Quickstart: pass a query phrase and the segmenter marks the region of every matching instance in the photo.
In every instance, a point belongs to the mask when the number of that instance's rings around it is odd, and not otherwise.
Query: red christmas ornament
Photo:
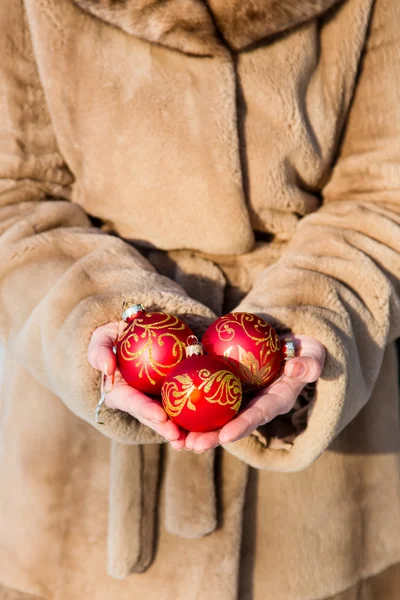
[[[125,381],[131,386],[145,393],[153,395],[160,395],[163,382],[167,374],[185,357],[186,341],[193,333],[189,327],[178,318],[167,313],[155,312],[147,312],[141,304],[134,305],[129,303],[124,303],[124,310],[122,317],[127,324],[125,330],[118,336],[115,348],[118,366]]]
[[[197,432],[206,432],[218,430],[235,417],[240,407],[242,399],[242,388],[241,383],[235,372],[225,359],[219,357],[203,355],[203,350],[196,337],[192,336],[196,343],[188,346],[187,351],[188,358],[179,363],[167,376],[162,387],[162,403],[167,414],[174,422],[185,430]]]
[[[274,329],[263,319],[254,314],[240,312],[236,313],[230,313],[216,320],[206,331],[201,342],[208,354],[225,357],[236,370],[243,384],[245,391],[255,390],[267,386],[280,374],[284,358],[279,337]]]

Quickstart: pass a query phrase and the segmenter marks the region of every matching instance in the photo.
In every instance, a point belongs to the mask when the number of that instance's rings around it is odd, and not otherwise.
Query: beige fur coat
[[[400,446],[398,370],[394,342],[400,335],[400,5],[396,0],[77,0],[0,0],[0,334],[7,351],[0,400],[0,600],[326,600],[398,600],[400,592]],[[294,410],[239,442],[202,455],[171,451],[154,432],[119,411],[105,410],[103,427],[94,423],[100,376],[86,363],[87,345],[96,326],[118,318],[122,301],[127,298],[183,316],[199,335],[215,316],[233,308],[263,314],[279,329],[317,337],[326,347],[328,358],[314,394],[303,397]]]

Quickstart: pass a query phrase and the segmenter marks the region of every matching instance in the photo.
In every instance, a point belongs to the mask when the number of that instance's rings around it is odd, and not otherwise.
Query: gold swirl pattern
[[[254,341],[256,345],[263,344],[267,344],[273,353],[280,349],[280,340],[278,335],[274,329],[265,321],[256,315],[249,313],[232,313],[219,319],[216,329],[218,336],[221,341],[230,341],[234,339],[237,330],[232,325],[239,325],[247,337]],[[253,334],[249,332],[248,327],[249,325],[253,327],[255,331]]]
[[[186,344],[177,337],[173,332],[183,331],[186,329],[186,325],[176,317],[168,314],[163,314],[160,319],[153,323],[145,323],[143,318],[138,318],[132,321],[129,325],[123,332],[118,340],[121,357],[126,361],[132,361],[136,360],[135,367],[139,369],[138,377],[142,378],[145,374],[152,385],[156,383],[149,373],[148,362],[152,368],[159,376],[165,376],[170,369],[178,364],[185,357],[185,352]],[[176,359],[174,363],[164,364],[155,360],[153,354],[153,344],[158,344],[159,347],[163,347],[167,338],[172,338],[173,342],[172,351],[172,356]],[[138,343],[141,339],[147,341],[136,351],[131,350],[132,342]],[[167,327],[168,331],[162,332]]]
[[[192,393],[197,389],[190,375],[185,374],[183,375],[176,375],[173,381],[166,381],[161,389],[164,408],[167,414],[172,418],[177,417],[182,411],[186,404],[189,410],[195,411],[196,409],[190,398]],[[181,388],[179,388],[177,381],[181,384]]]
[[[223,370],[212,373],[207,369],[201,369],[199,372],[199,376],[202,382],[198,387],[199,390],[204,389],[205,394],[209,393],[214,384],[217,384],[217,388],[212,395],[205,395],[205,399],[211,403],[216,403],[222,406],[228,405],[236,412],[238,411],[241,401],[242,390],[240,381],[231,371]]]
[[[270,350],[264,345],[261,349],[259,359],[257,359],[251,351],[247,352],[240,346],[238,346],[238,361],[234,361],[235,367],[239,369],[241,379],[251,386],[262,387],[268,383],[271,372],[271,364],[265,364],[269,355],[271,354]],[[232,346],[224,354],[225,358],[229,358],[229,354],[232,349]]]
[[[236,414],[240,408],[242,397],[242,388],[239,379],[230,371],[226,370],[222,370],[212,373],[207,369],[202,368],[199,372],[199,376],[202,381],[197,388],[190,374],[176,375],[173,381],[165,382],[162,391],[162,397],[165,410],[170,417],[177,417],[182,411],[185,406],[190,410],[196,411],[196,407],[191,398],[192,394],[197,390],[204,390],[204,400],[210,403],[218,404],[222,406],[229,406]],[[177,381],[182,385],[179,388]]]

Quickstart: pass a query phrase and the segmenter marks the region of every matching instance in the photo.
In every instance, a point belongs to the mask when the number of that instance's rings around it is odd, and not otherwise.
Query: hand
[[[295,343],[297,356],[286,363],[283,376],[258,393],[237,416],[219,431],[206,433],[188,433],[185,442],[185,449],[200,452],[241,439],[249,435],[259,427],[271,421],[276,417],[290,411],[294,406],[297,398],[306,385],[317,380],[321,373],[325,362],[326,353],[322,344],[313,338],[305,336],[292,336]]]
[[[120,410],[128,413],[169,441],[174,449],[178,450],[184,447],[186,435],[178,426],[169,419],[160,402],[150,398],[145,394],[129,386],[122,377],[116,363],[116,357],[113,351],[118,329],[118,322],[112,322],[97,328],[92,335],[88,350],[88,360],[92,367],[108,375],[114,382],[113,388],[106,396],[105,403],[107,407]]]

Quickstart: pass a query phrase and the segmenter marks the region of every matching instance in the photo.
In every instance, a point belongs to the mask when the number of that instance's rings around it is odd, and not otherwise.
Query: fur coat
[[[400,334],[400,3],[396,0],[96,0],[1,0],[0,9],[0,336],[6,350],[0,397],[0,600],[142,600],[204,600],[397,600],[400,587],[400,450],[398,365],[394,343]],[[118,318],[123,299],[133,298],[147,306],[180,315],[199,335],[216,316],[235,308],[263,315],[279,330],[314,336],[327,348],[327,363],[314,391],[301,398],[294,410],[238,442],[201,455],[172,451],[154,432],[122,412],[105,410],[103,426],[94,424],[100,375],[87,364],[87,345],[95,327]]]

